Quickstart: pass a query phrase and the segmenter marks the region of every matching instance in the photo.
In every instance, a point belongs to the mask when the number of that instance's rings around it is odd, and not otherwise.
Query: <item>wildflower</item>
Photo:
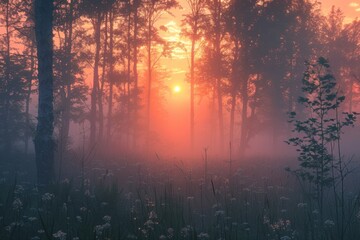
[[[68,235],[60,230],[52,235],[54,236],[53,237],[56,239],[62,240],[66,240],[66,235]]]
[[[201,232],[198,236],[199,239],[208,239],[209,238],[209,234],[207,233],[205,233]]]
[[[191,227],[186,227],[182,228],[180,232],[181,236],[184,236],[182,237],[187,238],[189,236],[190,228]]]
[[[19,195],[23,193],[24,191],[24,187],[21,185],[16,185],[15,188],[14,193]]]
[[[153,228],[154,222],[151,220],[147,220],[144,224],[145,226],[152,230],[155,228]]]
[[[46,193],[42,195],[42,201],[47,202],[52,200],[55,196],[55,195],[50,193]]]
[[[129,239],[137,239],[137,237],[133,234],[128,234],[126,238]]]
[[[300,203],[296,206],[299,208],[303,208],[307,206],[307,203]]]
[[[65,178],[62,182],[62,183],[67,184],[71,183],[70,182],[68,178]]]
[[[225,212],[223,210],[219,210],[215,212],[215,216],[218,217],[216,216],[221,216],[225,215]]]
[[[102,225],[103,229],[107,229],[111,228],[111,224],[110,223],[106,223]]]
[[[106,215],[106,216],[103,217],[103,220],[108,223],[111,221],[111,216]]]
[[[284,196],[281,196],[280,199],[282,201],[288,201],[290,199]]]
[[[81,223],[82,221],[82,217],[80,216],[76,216],[76,220]]]
[[[326,227],[330,227],[335,226],[335,225],[334,221],[333,221],[329,219],[325,220],[324,224]]]
[[[12,205],[14,210],[17,211],[21,210],[23,205],[20,199],[18,198],[17,198],[13,201]]]
[[[284,237],[280,237],[280,240],[291,240],[291,237],[287,236],[282,236]]]
[[[87,190],[89,189],[85,190],[84,195],[88,197],[91,195],[89,190]]]
[[[65,203],[63,203],[63,207],[62,207],[65,213],[66,211],[67,213],[67,204]]]
[[[174,236],[174,229],[173,228],[169,228],[167,229],[168,235],[168,237],[171,238]]]
[[[103,231],[103,225],[96,225],[94,229],[94,231],[96,234],[96,236],[101,236]]]
[[[27,219],[31,222],[36,221],[38,219],[35,217],[30,217]]]
[[[157,216],[156,212],[152,211],[149,213],[149,219],[156,219],[157,217]]]

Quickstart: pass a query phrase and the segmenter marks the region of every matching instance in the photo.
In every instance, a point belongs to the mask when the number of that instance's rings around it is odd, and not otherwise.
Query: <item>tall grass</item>
[[[313,239],[325,235],[326,239],[335,239],[337,224],[333,198],[326,198],[325,204],[324,223],[320,224],[319,210],[309,197],[305,196],[296,180],[278,165],[264,161],[256,161],[237,167],[234,161],[230,170],[226,161],[216,163],[206,156],[206,169],[204,174],[204,166],[189,168],[183,165],[163,164],[122,164],[112,170],[97,168],[87,169],[82,182],[82,177],[64,180],[45,189],[38,189],[30,182],[23,181],[22,177],[6,172],[1,172],[0,189],[0,240],[45,239],[64,239],[68,240],[83,239],[238,239],[267,239],[271,240],[304,239]],[[347,229],[345,239],[360,239],[358,195],[349,189],[344,197]],[[319,228],[324,224],[326,229]],[[321,235],[319,231],[326,231]]]

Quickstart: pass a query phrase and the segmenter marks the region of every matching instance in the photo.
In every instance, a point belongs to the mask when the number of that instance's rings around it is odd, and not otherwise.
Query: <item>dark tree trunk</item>
[[[139,0],[134,0],[134,21],[133,25],[134,29],[133,37],[134,41],[133,46],[133,66],[134,86],[134,95],[135,99],[134,103],[135,107],[134,112],[133,127],[134,125],[133,140],[133,146],[134,150],[136,148],[138,131],[137,127],[138,111],[138,100],[139,96],[138,81],[138,71],[137,67],[138,61],[138,14]]]
[[[248,124],[248,119],[247,115],[248,109],[248,76],[246,73],[242,85],[242,90],[241,94],[242,100],[242,106],[241,121],[241,125],[240,144],[240,153],[242,156],[246,153],[245,152],[247,146]]]
[[[109,93],[108,102],[107,129],[107,141],[110,141],[111,136],[112,124],[113,101],[113,97],[114,73],[114,68],[113,47],[114,43],[113,26],[113,22],[114,20],[113,15],[114,15],[113,11],[110,11],[109,22],[110,22],[109,35],[109,72],[108,76],[109,80]]]
[[[98,97],[99,115],[99,142],[102,142],[104,133],[104,115],[103,102],[103,98],[105,82],[107,63],[108,59],[107,60],[108,48],[108,15],[109,14],[105,13],[104,30],[104,42],[103,59],[102,72],[102,76],[100,85],[100,89]]]
[[[29,141],[30,135],[30,105],[32,89],[33,79],[33,74],[35,71],[35,47],[34,45],[35,41],[32,41],[31,45],[30,54],[30,69],[31,75],[29,79],[27,85],[28,83],[27,89],[25,107],[25,129],[24,136],[25,150],[25,154],[29,153],[28,152]]]
[[[6,40],[6,48],[5,53],[6,51],[5,60],[5,75],[6,81],[5,81],[8,88],[11,84],[10,73],[11,75],[10,44],[11,40],[10,31],[10,25],[9,21],[10,17],[9,7],[9,2],[7,2],[6,5],[5,24]],[[12,141],[10,131],[9,132],[10,126],[10,122],[11,120],[9,116],[10,114],[10,93],[7,89],[6,91],[7,93],[7,97],[5,101],[4,112],[5,112],[4,117],[4,142],[5,140],[4,148],[5,152],[11,152],[12,146]]]
[[[194,148],[194,142],[195,132],[194,134],[195,128],[195,111],[194,107],[195,95],[194,87],[195,87],[194,73],[195,67],[195,42],[196,44],[195,35],[197,33],[195,33],[191,40],[191,56],[190,75],[190,139],[191,149],[193,152]]]
[[[97,17],[94,21],[94,32],[96,48],[95,51],[94,67],[93,80],[93,86],[91,94],[91,103],[90,124],[90,147],[93,147],[95,143],[96,137],[96,133],[97,113],[97,109],[96,107],[98,100],[97,98],[99,89],[99,75],[98,70],[99,66],[100,50],[100,43],[101,37],[100,39],[101,23],[101,14],[102,13],[98,12]]]
[[[149,149],[150,141],[150,126],[151,106],[151,102],[152,74],[152,64],[151,57],[152,37],[152,32],[151,17],[149,17],[148,22],[148,27],[147,46],[147,60],[148,80],[147,99],[146,122],[147,120],[146,128],[146,132],[147,136],[146,141],[146,148]]]
[[[63,89],[64,93],[64,100],[63,98],[64,109],[62,114],[61,125],[60,135],[61,147],[59,150],[61,155],[66,151],[69,137],[71,108],[71,101],[72,89],[71,85],[73,81],[71,62],[72,49],[73,27],[73,5],[74,5],[73,1],[70,1],[69,15],[69,25],[67,31],[69,32],[65,36],[65,40],[66,62],[64,66],[64,72],[63,76],[64,76],[66,81],[66,85]]]
[[[39,81],[38,92],[39,97],[38,110],[38,120],[35,138],[34,140],[35,146],[38,184],[43,185],[50,184],[54,178],[54,148],[55,146],[53,136],[53,122],[54,118],[53,113],[53,41],[52,37],[53,7],[53,0],[35,0],[35,29],[37,45],[38,67],[38,77]]]

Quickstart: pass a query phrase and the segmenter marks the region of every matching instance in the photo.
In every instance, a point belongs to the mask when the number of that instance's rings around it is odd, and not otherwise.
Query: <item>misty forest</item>
[[[360,124],[358,120],[360,112],[360,3],[355,0],[64,0],[0,0],[0,240],[85,240],[150,239],[171,240],[360,240]]]

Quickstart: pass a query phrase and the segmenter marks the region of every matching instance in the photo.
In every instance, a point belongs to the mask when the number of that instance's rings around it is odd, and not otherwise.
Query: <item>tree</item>
[[[55,125],[58,129],[58,152],[60,156],[68,149],[70,125],[71,120],[82,120],[80,116],[84,114],[84,103],[86,100],[86,94],[88,90],[83,78],[84,58],[82,52],[83,47],[81,43],[84,31],[82,26],[76,25],[80,16],[79,9],[79,5],[75,0],[71,0],[68,2],[62,2],[58,4],[55,12],[54,29],[57,33],[59,45],[55,46],[54,56],[55,54],[54,68],[55,82],[54,86],[55,92],[55,113],[56,111]]]
[[[157,29],[156,24],[164,13],[169,11],[169,10],[178,6],[178,2],[175,0],[144,0],[143,3],[143,14],[146,24],[144,31],[145,32],[146,52],[147,90],[146,103],[147,101],[146,116],[146,121],[147,147],[149,146],[150,140],[150,128],[151,122],[150,118],[151,108],[151,104],[152,96],[151,98],[152,86],[153,70],[156,65],[162,56],[167,55],[169,51],[168,45],[160,36]],[[157,49],[154,47],[157,46],[162,45],[163,48],[161,53],[157,54]]]
[[[190,65],[190,141],[191,149],[195,148],[194,147],[194,134],[195,129],[194,125],[195,113],[194,105],[195,97],[195,60],[196,46],[197,42],[200,38],[203,33],[205,25],[205,20],[206,16],[205,14],[206,0],[186,0],[187,4],[190,9],[190,13],[185,15],[185,18],[182,20],[184,28],[183,31],[185,35],[191,40]]]
[[[335,167],[338,167],[343,182],[343,171],[344,165],[341,159],[340,143],[339,142],[343,127],[349,126],[353,125],[356,120],[356,113],[345,113],[345,119],[340,119],[339,109],[345,98],[339,93],[336,80],[330,71],[330,66],[326,58],[320,57],[316,62],[312,63],[306,62],[306,70],[302,79],[304,96],[299,98],[299,102],[307,110],[308,116],[304,119],[298,119],[296,112],[290,112],[290,122],[294,127],[293,131],[299,135],[289,139],[287,143],[294,146],[299,153],[298,159],[299,163],[299,168],[291,171],[300,179],[309,184],[311,191],[309,194],[316,200],[320,215],[320,224],[323,224],[324,202],[324,193],[325,189],[331,186],[335,186],[336,177],[333,172]],[[337,142],[339,158],[335,163],[334,151],[332,148],[334,142]]]
[[[1,34],[0,38],[2,50],[0,54],[0,64],[1,68],[0,73],[0,146],[3,148],[4,152],[11,152],[13,144],[24,136],[26,131],[25,120],[25,115],[23,109],[26,99],[27,79],[31,78],[30,73],[27,68],[28,66],[26,57],[20,54],[15,54],[13,40],[16,37],[14,33],[21,25],[19,19],[20,14],[18,13],[19,1],[6,1],[0,3],[0,9],[3,18],[0,19],[4,26],[5,31]]]
[[[36,36],[38,64],[38,79],[39,83],[38,92],[39,97],[38,106],[38,120],[35,138],[34,140],[35,146],[36,159],[38,182],[41,185],[45,185],[51,183],[54,178],[54,152],[55,146],[53,136],[53,123],[54,119],[53,112],[53,38],[52,34],[53,26],[53,10],[54,8],[52,0],[35,0],[35,30]]]

